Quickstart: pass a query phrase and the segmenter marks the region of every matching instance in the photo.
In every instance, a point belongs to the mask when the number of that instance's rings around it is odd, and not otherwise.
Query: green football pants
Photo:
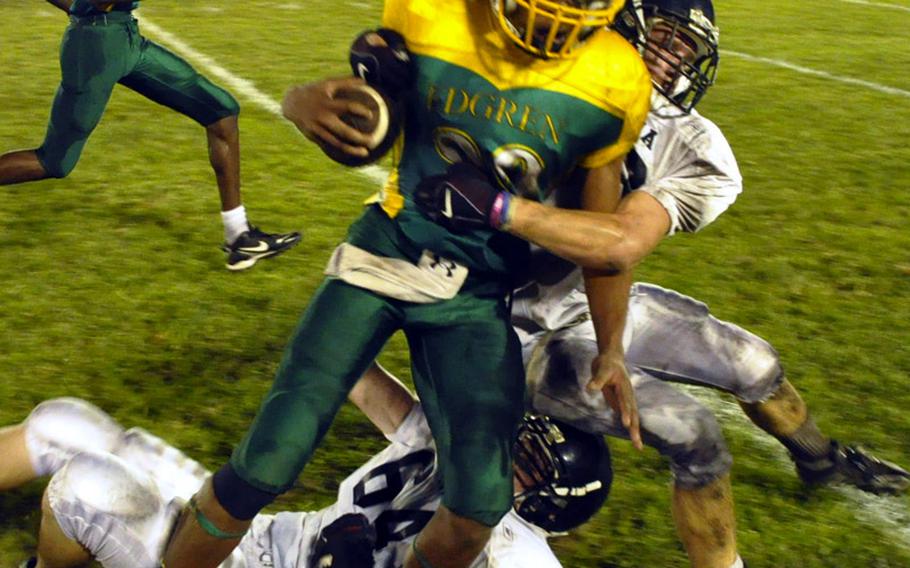
[[[136,21],[129,13],[113,12],[104,16],[73,18],[63,37],[60,50],[61,82],[56,92],[45,138],[37,153],[44,168],[52,177],[65,177],[75,167],[86,141],[101,119],[115,84],[119,83],[158,103],[171,108],[205,126],[239,113],[239,105],[231,95],[198,73],[183,59],[140,35]]]
[[[307,463],[354,384],[379,353],[389,337],[398,329],[404,329],[410,349],[414,382],[436,442],[438,466],[444,483],[443,503],[455,513],[493,527],[509,509],[513,494],[511,460],[512,440],[523,411],[524,381],[519,343],[509,323],[507,307],[502,297],[483,297],[463,292],[452,300],[431,304],[412,304],[383,297],[337,280],[326,280],[317,291],[286,350],[275,380],[246,436],[231,458],[231,464],[239,476],[253,486],[273,494],[288,490]]]

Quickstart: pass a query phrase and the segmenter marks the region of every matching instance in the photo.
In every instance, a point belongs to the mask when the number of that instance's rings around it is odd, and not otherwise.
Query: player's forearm
[[[73,0],[46,0],[47,2],[60,9],[68,13],[72,4]]]
[[[512,198],[508,232],[538,245],[557,255],[583,267],[615,273],[628,270],[641,258],[634,239],[621,218],[615,214],[555,208],[520,198]]]
[[[601,271],[584,269],[585,289],[588,298],[589,308],[597,339],[599,353],[604,354],[612,353],[621,355],[623,351],[622,339],[627,315],[630,289],[633,277],[633,271],[629,270],[614,274],[607,274]]]

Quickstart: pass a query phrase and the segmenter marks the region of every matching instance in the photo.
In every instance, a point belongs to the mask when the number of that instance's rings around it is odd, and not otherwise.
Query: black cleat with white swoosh
[[[237,271],[244,270],[253,266],[258,260],[279,254],[291,248],[300,241],[301,237],[299,232],[269,234],[251,226],[249,230],[243,233],[231,244],[226,243],[221,247],[228,255],[226,266],[228,270]]]

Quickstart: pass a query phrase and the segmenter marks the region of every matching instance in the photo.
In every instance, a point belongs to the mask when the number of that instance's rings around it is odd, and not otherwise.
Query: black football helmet
[[[515,474],[523,487],[522,491],[515,496],[513,505],[518,515],[527,521],[551,533],[564,533],[584,523],[594,515],[606,500],[610,490],[613,476],[609,450],[602,436],[590,434],[544,416],[530,414],[525,416],[519,429],[515,450]]]
[[[659,60],[672,69],[671,79],[667,81],[653,80],[655,88],[672,103],[685,113],[690,112],[714,83],[719,60],[719,30],[715,23],[715,16],[712,0],[628,0],[612,27],[638,48],[645,60]],[[684,58],[676,56],[672,47],[678,38],[689,48],[689,56]]]

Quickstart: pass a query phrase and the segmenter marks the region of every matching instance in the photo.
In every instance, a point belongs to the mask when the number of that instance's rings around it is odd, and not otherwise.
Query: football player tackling
[[[845,482],[875,493],[903,492],[910,484],[910,474],[896,466],[877,459],[858,448],[841,445],[820,433],[799,394],[785,377],[776,351],[762,339],[734,325],[712,317],[703,303],[654,285],[639,283],[632,287],[624,340],[645,441],[670,460],[673,477],[673,517],[693,567],[723,568],[738,565],[733,506],[729,475],[732,459],[717,421],[707,408],[665,381],[707,386],[734,394],[749,418],[788,448],[802,479],[809,483]],[[635,222],[638,240],[656,246],[662,238],[680,232],[696,232],[716,219],[738,196],[743,184],[733,153],[719,129],[693,109],[713,81],[718,59],[717,34],[711,0],[645,0],[631,3],[617,19],[616,27],[640,49],[656,87],[652,108],[640,138],[626,160],[627,193],[619,207],[619,216]],[[595,333],[576,267],[538,254],[536,281],[517,292],[512,316],[523,345],[533,407],[592,432],[626,436],[625,429],[608,405],[584,391],[596,351]]]
[[[71,22],[63,38],[60,52],[61,82],[54,99],[45,138],[40,148],[8,152],[0,157],[0,185],[66,177],[75,167],[89,137],[101,119],[115,85],[119,83],[150,99],[192,119],[205,128],[210,162],[215,174],[220,196],[225,240],[222,248],[228,255],[226,267],[230,270],[242,270],[253,266],[257,261],[286,251],[300,240],[299,233],[269,234],[249,225],[240,194],[240,156],[238,122],[239,104],[230,94],[201,75],[184,60],[140,35],[138,24],[131,12],[139,6],[139,0],[46,0],[70,15]]]
[[[229,461],[206,482],[178,524],[163,558],[169,568],[216,566],[231,553],[261,509],[293,484],[327,429],[345,396],[394,332],[403,330],[409,342],[413,378],[435,441],[443,488],[442,504],[415,540],[404,566],[443,568],[469,566],[483,549],[493,528],[512,505],[511,440],[522,415],[525,384],[519,344],[510,324],[507,303],[517,273],[526,267],[528,244],[503,230],[523,225],[517,234],[587,267],[587,288],[597,312],[599,351],[595,386],[603,387],[636,440],[637,415],[621,349],[621,332],[630,281],[623,271],[592,253],[592,234],[584,229],[613,210],[619,199],[622,159],[637,137],[649,106],[650,79],[639,55],[620,35],[606,29],[622,2],[554,1],[388,0],[382,25],[403,37],[414,61],[414,84],[404,90],[404,133],[396,166],[381,196],[349,229],[346,241],[334,253],[327,278],[316,292],[286,350],[273,385],[251,427]],[[339,115],[356,109],[332,98],[333,93],[353,79],[327,80],[293,89],[284,104],[285,113],[310,137],[368,145],[365,135],[346,125]],[[511,195],[524,195],[528,203],[546,199],[553,188],[581,166],[586,179],[580,200],[587,212],[543,208],[524,216],[509,206]],[[536,221],[551,215],[562,220],[538,225]]]
[[[40,476],[52,476],[44,494],[37,557],[23,564],[23,568],[75,568],[95,559],[106,568],[160,568],[162,550],[182,506],[205,481],[205,468],[160,439],[138,428],[126,430],[101,410],[79,399],[56,399],[39,404],[21,424],[0,430],[0,455],[5,456],[0,472],[0,490],[8,490]],[[391,442],[339,485],[337,502],[316,512],[287,512],[256,516],[252,528],[221,568],[360,568],[401,566],[410,543],[439,505],[442,490],[432,437],[420,404],[400,382],[376,367],[351,390],[350,398]],[[515,504],[493,530],[493,537],[471,566],[510,568],[557,568],[561,566],[545,541],[553,533],[564,533],[585,522],[605,502],[611,483],[610,457],[603,439],[541,416],[527,416],[522,420],[515,449],[516,463],[514,474]]]

